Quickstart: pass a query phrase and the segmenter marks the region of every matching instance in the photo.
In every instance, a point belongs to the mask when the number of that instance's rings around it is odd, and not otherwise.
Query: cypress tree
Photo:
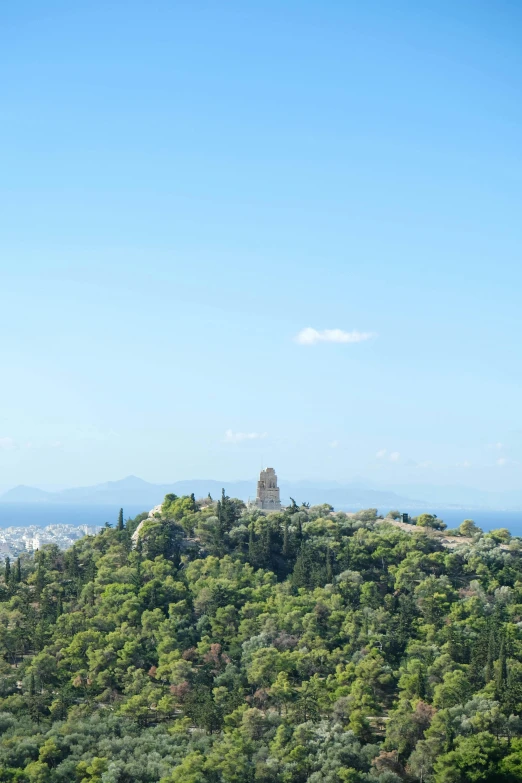
[[[10,559],[8,555],[5,559],[5,573],[4,577],[6,586],[7,585],[9,585],[11,577],[11,568]]]
[[[222,489],[221,499],[217,503],[218,532],[219,537],[222,541],[224,534],[225,525],[226,503],[226,497],[224,487]]]
[[[36,575],[36,592],[39,597],[42,591],[45,586],[45,576],[44,571],[40,562],[39,562]]]
[[[73,547],[66,553],[65,558],[65,571],[67,575],[71,578],[76,579],[80,576],[80,568],[76,549]]]
[[[257,553],[258,566],[262,568],[270,568],[271,546],[271,529],[267,523],[262,530]]]
[[[153,611],[156,607],[157,601],[156,590],[156,586],[154,581],[153,580],[151,589],[149,595],[149,609]]]
[[[507,662],[505,644],[505,638],[503,637],[501,641],[499,656],[497,663],[497,666],[495,682],[495,693],[496,699],[502,701],[504,696],[505,689],[508,677],[507,672]]]
[[[483,685],[485,676],[485,666],[487,658],[487,651],[489,647],[486,632],[482,631],[480,635],[474,641],[471,646],[471,655],[468,673],[469,679],[473,686],[478,689]]]
[[[253,564],[255,560],[256,554],[255,540],[254,531],[254,526],[252,521],[249,526],[249,532],[248,555],[248,559],[251,564]]]
[[[94,559],[91,555],[84,564],[83,577],[83,583],[93,582],[95,579],[97,570]]]
[[[294,567],[292,575],[292,581],[295,587],[303,587],[310,588],[312,584],[313,570],[313,563],[311,555],[306,545],[303,543],[300,548]]]
[[[508,714],[512,714],[515,715],[520,713],[520,707],[522,703],[522,680],[513,666],[510,666],[504,694],[504,703]]]
[[[15,579],[18,584],[22,581],[21,562],[20,557],[18,557],[16,563],[16,568]]]
[[[285,519],[284,525],[283,538],[282,554],[284,558],[288,558],[290,553],[289,529],[288,519]]]
[[[32,720],[39,723],[39,709],[37,697],[36,692],[36,686],[34,673],[31,673],[30,677],[29,686],[28,700],[29,714]]]
[[[488,647],[486,663],[485,678],[486,683],[490,682],[493,677],[493,668],[495,645],[494,631],[492,627],[489,636]]]
[[[416,695],[421,699],[425,698],[426,692],[426,679],[425,674],[423,668],[419,666],[416,677],[416,682],[415,686],[416,690]]]
[[[143,585],[142,570],[141,566],[143,557],[143,543],[141,538],[138,538],[136,546],[136,573],[133,580],[134,586],[137,594]]]
[[[303,538],[302,526],[302,522],[301,518],[298,518],[296,536],[297,540],[300,544]]]
[[[329,546],[326,551],[326,580],[327,584],[333,584],[333,572],[332,561],[331,550]]]
[[[122,531],[124,530],[123,508],[120,508],[119,514],[118,517],[117,530]]]
[[[445,752],[449,752],[451,750],[454,738],[454,732],[449,711],[450,710],[440,711],[443,713],[442,718],[444,729],[444,743],[443,747]]]
[[[225,536],[233,527],[237,517],[235,505],[225,493],[225,489],[223,487],[221,498],[217,504],[217,513],[218,522],[216,534],[216,543],[219,551],[224,554],[225,548]]]

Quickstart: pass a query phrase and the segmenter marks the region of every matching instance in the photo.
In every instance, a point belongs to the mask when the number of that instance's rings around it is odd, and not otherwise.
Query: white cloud
[[[376,458],[381,460],[385,459],[393,462],[397,462],[400,458],[400,454],[398,451],[394,451],[388,454],[388,451],[385,449],[380,449],[376,454]]]
[[[339,441],[335,440],[329,443],[330,447],[336,449],[334,448],[338,448],[340,444],[339,445]]]
[[[238,443],[247,440],[253,440],[262,439],[267,437],[267,433],[262,433],[252,432],[248,433],[240,432],[234,432],[229,428],[225,433],[224,441],[230,443]]]
[[[338,343],[357,343],[365,341],[375,336],[374,333],[364,332],[360,332],[356,330],[349,332],[338,329],[331,329],[317,330],[311,327],[308,327],[301,330],[295,337],[295,341],[302,345],[314,345],[321,342]]]
[[[501,466],[501,467],[507,464],[508,463],[508,459],[503,457],[498,459],[497,460],[497,465]]]
[[[500,451],[504,448],[504,444],[501,442],[495,442],[497,443],[489,444],[488,447],[490,449]]]
[[[467,461],[469,460],[464,460],[463,462],[459,463],[457,463],[457,467],[467,468],[471,467],[471,462]]]
[[[15,442],[12,438],[8,437],[1,437],[0,440],[0,450],[7,450],[11,449],[15,447]]]

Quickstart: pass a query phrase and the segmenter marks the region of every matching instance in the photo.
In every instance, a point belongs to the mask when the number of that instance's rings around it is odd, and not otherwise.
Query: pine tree
[[[124,531],[124,527],[123,508],[120,508],[119,514],[118,517],[117,530],[120,531]]]
[[[295,717],[297,722],[302,723],[312,720],[317,720],[320,715],[316,695],[313,689],[307,682],[302,684],[298,694],[294,710]]]
[[[18,557],[16,563],[15,581],[19,584],[22,580],[21,561],[20,557]]]

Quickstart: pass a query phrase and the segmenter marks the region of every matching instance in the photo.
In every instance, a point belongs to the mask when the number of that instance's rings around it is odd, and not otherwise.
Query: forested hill
[[[376,518],[371,510],[352,518],[323,506],[294,506],[280,513],[246,512],[241,502],[223,496],[219,503],[167,496],[160,515],[143,523],[135,547],[131,537],[145,515],[81,540],[66,554],[51,546],[6,567],[0,586],[0,782],[30,783],[398,783],[402,781],[445,783],[522,781],[522,563],[519,540],[501,549],[506,533],[474,534],[471,541],[449,552],[431,535],[412,536]]]

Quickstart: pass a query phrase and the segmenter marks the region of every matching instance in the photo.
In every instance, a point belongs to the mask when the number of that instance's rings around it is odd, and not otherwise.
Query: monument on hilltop
[[[280,492],[277,483],[277,476],[274,469],[269,467],[261,471],[259,480],[257,483],[257,493],[255,505],[260,509],[276,511],[281,509]]]

